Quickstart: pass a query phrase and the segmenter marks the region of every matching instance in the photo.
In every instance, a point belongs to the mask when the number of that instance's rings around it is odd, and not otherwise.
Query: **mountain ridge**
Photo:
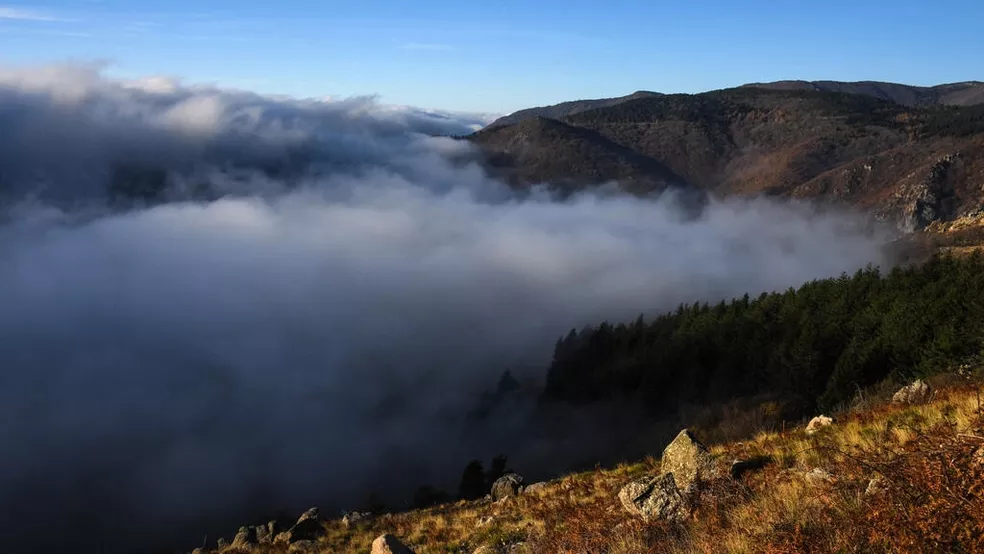
[[[936,221],[944,222],[972,213],[984,206],[984,163],[984,105],[911,107],[872,95],[810,89],[746,86],[698,94],[646,95],[634,98],[621,97],[617,103],[580,110],[555,119],[563,126],[588,130],[575,140],[570,136],[525,134],[524,122],[488,127],[466,137],[497,162],[495,171],[509,175],[512,182],[524,185],[550,183],[561,189],[574,182],[580,187],[633,177],[631,168],[622,164],[606,165],[606,158],[596,156],[588,172],[578,152],[619,150],[621,159],[631,159],[630,151],[680,177],[683,185],[721,196],[764,195],[815,199],[845,204],[871,212],[876,218],[896,221],[903,230],[919,230]],[[583,145],[593,137],[598,144]],[[666,188],[652,185],[650,192]]]

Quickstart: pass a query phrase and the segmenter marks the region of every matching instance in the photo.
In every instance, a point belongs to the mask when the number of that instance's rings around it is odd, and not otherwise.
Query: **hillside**
[[[742,86],[778,90],[811,90],[865,95],[911,107],[925,107],[935,105],[969,106],[984,103],[984,82],[973,81],[943,84],[930,87],[924,87],[885,82],[869,81],[852,82],[830,81],[812,81],[790,80],[765,83],[751,83]]]
[[[984,170],[984,106],[913,108],[863,95],[808,90],[772,90],[748,87],[693,95],[669,95],[640,98],[564,116],[557,123],[591,132],[572,138],[574,133],[529,135],[526,122],[484,129],[468,137],[493,159],[510,161],[496,165],[499,171],[508,168],[514,178],[524,182],[604,182],[627,173],[625,164],[607,164],[603,159],[585,169],[577,153],[586,149],[610,149],[612,144],[643,157],[667,168],[687,185],[718,195],[765,195],[806,198],[851,205],[874,213],[879,218],[896,220],[903,229],[921,229],[935,221],[947,221],[970,214],[982,207]]]
[[[877,552],[974,551],[984,528],[984,462],[984,419],[978,393],[984,367],[984,255],[939,257],[883,275],[875,269],[806,284],[799,289],[708,305],[685,306],[654,320],[589,327],[558,340],[540,405],[546,412],[559,405],[633,410],[637,406],[649,414],[646,425],[635,429],[643,449],[632,457],[621,451],[617,460],[647,459],[574,474],[525,487],[501,457],[486,471],[477,459],[462,472],[457,498],[428,486],[419,489],[413,501],[420,509],[388,514],[378,498],[338,521],[311,511],[296,523],[288,519],[241,530],[236,541],[219,552],[286,552],[328,552],[364,552],[374,536],[389,532],[410,544],[416,553],[699,552],[762,552],[840,551]],[[505,374],[482,417],[496,417],[515,408],[507,401],[520,385]],[[686,434],[678,436],[662,461],[654,459],[676,431],[663,433],[665,426],[684,427],[712,445],[708,459]],[[927,379],[940,390],[933,397],[919,384],[900,396],[906,405],[887,405],[889,395],[914,379]],[[833,415],[833,424],[817,432],[803,430],[807,419],[820,413]],[[679,450],[701,456],[681,466]],[[674,474],[674,482],[652,481],[661,471]],[[662,496],[636,503],[658,488]],[[687,477],[672,472],[683,466]],[[901,525],[906,533],[888,532]]]
[[[660,96],[659,93],[647,91],[638,91],[629,95],[613,98],[580,100],[565,102],[553,105],[524,109],[502,117],[492,122],[487,128],[493,128],[513,124],[536,117],[542,117],[556,119],[593,109],[612,106],[629,101],[641,98]]]
[[[551,180],[566,188],[578,188],[611,180],[617,180],[628,188],[637,188],[647,190],[662,190],[670,186],[683,184],[684,180],[657,160],[611,141],[594,130],[571,125],[552,119],[537,116],[508,127],[491,128],[486,133],[483,144],[498,154],[490,159],[491,167],[507,169],[503,176],[518,184]]]
[[[586,552],[624,554],[647,552],[973,552],[984,548],[984,413],[981,408],[979,383],[967,369],[963,376],[934,381],[935,390],[910,387],[912,391],[889,402],[887,390],[857,397],[851,406],[833,415],[832,424],[750,430],[738,440],[710,445],[707,451],[683,432],[666,451],[662,456],[576,474],[522,488],[495,502],[488,498],[444,504],[426,509],[394,514],[349,514],[345,518],[320,521],[316,511],[305,514],[307,538],[293,543],[271,541],[264,525],[258,540],[255,529],[243,528],[232,545],[207,551],[230,553],[310,552],[315,553],[373,553],[580,554]],[[684,480],[697,467],[693,484],[684,493],[688,500],[665,518],[647,510],[649,500],[634,493],[660,473]],[[381,548],[385,536],[392,549]],[[653,455],[662,449],[654,444]]]

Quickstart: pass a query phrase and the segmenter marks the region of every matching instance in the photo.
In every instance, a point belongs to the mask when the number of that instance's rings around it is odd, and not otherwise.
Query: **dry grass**
[[[622,484],[635,477],[658,471],[659,461],[651,458],[635,464],[571,475],[551,483],[543,493],[519,496],[496,504],[487,501],[461,502],[413,512],[387,515],[349,530],[336,521],[327,523],[327,534],[322,541],[324,552],[365,554],[373,538],[385,532],[399,536],[419,553],[470,553],[484,545],[496,552],[570,554],[636,554],[650,552],[754,553],[833,552],[984,552],[984,427],[977,386],[950,383],[926,405],[903,407],[884,402],[884,394],[859,399],[854,407],[836,415],[835,424],[810,437],[801,429],[757,432],[742,440],[712,446],[724,471],[732,459],[759,456],[772,462],[737,481],[725,477],[704,485],[692,519],[683,525],[645,523],[628,515],[615,497]],[[809,483],[805,472],[820,467],[834,475],[831,483]],[[865,495],[870,480],[878,477],[886,486],[880,494]]]

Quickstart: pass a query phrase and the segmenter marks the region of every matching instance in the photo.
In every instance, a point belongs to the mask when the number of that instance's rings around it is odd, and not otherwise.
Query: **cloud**
[[[522,470],[550,472],[597,447],[575,420],[565,421],[566,437],[546,431],[535,441],[530,419],[502,420],[482,433],[467,433],[462,421],[479,393],[509,367],[532,379],[541,378],[555,339],[574,326],[663,312],[683,301],[710,300],[792,286],[880,261],[881,236],[863,230],[863,220],[849,213],[818,213],[807,204],[754,200],[712,201],[698,219],[684,222],[668,200],[585,194],[560,202],[541,192],[521,196],[486,175],[471,144],[437,135],[467,133],[482,117],[382,106],[370,97],[330,101],[279,99],[162,79],[121,82],[104,78],[96,64],[0,72],[0,279],[0,451],[0,508],[10,516],[0,523],[0,550],[134,552],[151,545],[166,550],[190,549],[203,535],[261,518],[269,509],[352,508],[376,490],[397,503],[424,482],[453,488],[465,461],[504,452]],[[59,534],[50,531],[53,506],[57,506]]]
[[[12,7],[0,6],[0,20],[12,20],[42,22],[61,22],[66,20],[39,12]]]

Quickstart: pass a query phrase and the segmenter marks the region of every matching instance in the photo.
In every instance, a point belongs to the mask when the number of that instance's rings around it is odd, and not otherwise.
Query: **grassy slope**
[[[542,493],[519,496],[496,504],[483,501],[454,503],[423,510],[384,516],[349,530],[338,521],[327,522],[322,552],[365,553],[374,537],[387,532],[399,536],[420,554],[444,552],[470,553],[485,545],[493,552],[536,553],[755,552],[968,552],[984,550],[984,433],[979,382],[939,376],[934,401],[922,406],[900,407],[886,402],[887,392],[856,401],[854,406],[835,416],[836,424],[810,437],[801,428],[760,432],[741,441],[711,446],[723,470],[734,458],[767,457],[772,463],[737,482],[725,477],[706,485],[691,521],[681,526],[644,523],[628,515],[615,498],[620,487],[634,477],[659,470],[657,458],[573,475],[551,482]],[[809,484],[803,474],[817,467],[830,471],[835,480],[821,485]],[[877,476],[889,485],[886,492],[870,496],[864,494],[870,480]],[[270,546],[253,552],[283,552],[287,548]]]

